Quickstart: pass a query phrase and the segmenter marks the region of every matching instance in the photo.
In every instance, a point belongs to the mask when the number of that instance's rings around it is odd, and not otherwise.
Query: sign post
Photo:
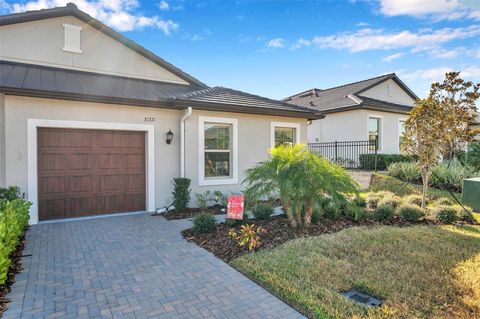
[[[243,220],[244,204],[244,196],[242,195],[235,195],[231,196],[228,196],[227,209],[227,219]]]

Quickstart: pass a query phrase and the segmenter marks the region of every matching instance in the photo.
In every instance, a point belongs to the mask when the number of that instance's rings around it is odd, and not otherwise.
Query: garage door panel
[[[39,216],[41,220],[58,218],[88,216],[119,212],[138,211],[145,210],[146,201],[145,182],[145,134],[141,132],[39,128],[38,133],[38,144]]]

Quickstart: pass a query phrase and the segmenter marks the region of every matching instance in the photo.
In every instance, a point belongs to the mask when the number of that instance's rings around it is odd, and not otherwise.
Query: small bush
[[[354,197],[351,202],[353,203],[352,204],[358,207],[366,207],[367,205],[366,198],[364,196],[361,195]]]
[[[452,203],[448,198],[442,197],[434,201],[435,206],[451,206],[452,204]]]
[[[256,219],[259,219],[266,220],[270,219],[274,211],[274,209],[271,205],[264,203],[260,203],[255,206],[253,210],[253,214]]]
[[[458,220],[462,221],[469,224],[474,224],[477,222],[476,221],[473,217],[473,209],[470,207],[464,205],[464,207],[463,207],[459,205],[454,205],[453,207],[455,208],[457,212]]]
[[[6,199],[10,201],[20,198],[20,188],[17,186],[9,186],[11,187],[3,188],[0,187],[0,199]]]
[[[318,224],[319,220],[323,213],[322,209],[316,206],[312,213],[311,222],[313,224]]]
[[[423,216],[424,218],[424,213],[422,209],[417,205],[413,204],[403,204],[398,207],[397,211],[400,216],[405,220],[409,222],[415,222],[419,221]]]
[[[409,182],[419,182],[421,179],[421,173],[417,163],[413,162],[399,162],[388,165],[388,174],[393,177]]]
[[[209,192],[208,190],[203,193],[197,193],[195,194],[197,205],[197,207],[204,211],[208,209],[208,203],[210,195],[210,190]]]
[[[350,204],[349,206],[348,204],[344,211],[346,217],[353,220],[358,221],[364,220],[366,217],[365,213],[365,209],[362,207]]]
[[[335,203],[332,199],[323,209],[323,215],[324,217],[329,219],[334,220],[338,219],[340,216],[341,210],[338,203]]]
[[[373,218],[378,221],[385,221],[389,220],[393,218],[395,209],[393,206],[388,205],[384,205],[380,206],[380,204],[373,212]]]
[[[234,230],[230,230],[228,234],[229,237],[237,241],[239,247],[246,246],[249,251],[251,251],[255,249],[261,245],[260,236],[261,234],[265,234],[267,231],[263,227],[259,226],[255,229],[255,224],[246,224],[241,226],[239,233]]]
[[[386,191],[380,191],[378,192],[370,192],[365,194],[366,198],[366,200],[367,208],[371,209],[375,209],[377,207],[380,200],[387,198],[395,197],[395,196],[392,192]]]
[[[395,195],[390,195],[392,196],[387,196],[380,199],[378,202],[377,206],[391,206],[394,208],[398,207],[401,203],[401,198]]]
[[[447,206],[443,205],[444,206],[437,206],[432,209],[433,213],[434,216],[436,220],[446,224],[451,224],[458,220],[457,211],[455,208],[451,206]]]
[[[207,233],[212,232],[215,228],[215,219],[211,214],[207,213],[202,213],[198,215],[194,218],[193,225],[193,232],[198,234],[201,233]]]
[[[406,204],[411,205],[415,205],[421,207],[422,205],[422,196],[420,195],[413,194],[403,197],[403,202]]]
[[[433,173],[431,177],[431,186],[442,189],[448,189],[457,192],[461,192],[462,190],[463,179],[478,176],[478,172],[473,169],[469,167],[464,166],[458,161],[447,161],[439,164],[432,169]]]
[[[185,211],[188,206],[190,199],[190,186],[191,180],[187,178],[174,178],[173,182],[174,188],[172,193],[174,200],[174,204],[176,212],[181,212]]]
[[[316,206],[317,206],[322,209],[326,206],[332,201],[331,198],[324,196],[320,197],[316,200]]]
[[[377,154],[377,170],[386,170],[389,165],[393,163],[400,162],[410,162],[416,159],[413,157],[400,154]],[[375,154],[360,154],[359,159],[361,168],[368,170],[375,170]]]

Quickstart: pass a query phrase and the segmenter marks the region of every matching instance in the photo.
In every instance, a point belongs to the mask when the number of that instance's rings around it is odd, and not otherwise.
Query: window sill
[[[224,185],[231,185],[238,184],[238,179],[234,178],[209,178],[207,179],[202,179],[199,181],[199,185],[201,186],[205,186]]]

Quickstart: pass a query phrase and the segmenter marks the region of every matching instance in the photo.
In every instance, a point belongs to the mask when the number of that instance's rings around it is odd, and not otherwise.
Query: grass
[[[407,195],[414,194],[422,194],[422,186],[420,185],[408,183],[405,187],[405,182],[393,177],[384,174],[374,173],[371,184],[368,191],[380,191],[384,190],[393,192],[402,197]],[[428,191],[428,196],[433,199],[444,197],[454,200],[448,191],[441,190],[430,187]],[[455,197],[460,201],[462,200],[462,195],[459,193],[454,193]]]
[[[475,318],[480,316],[480,226],[415,226],[402,228],[383,226],[381,227],[355,227],[331,234],[316,237],[295,239],[271,250],[264,250],[243,256],[233,261],[232,265],[252,278],[311,318]],[[366,308],[348,300],[339,293],[353,287],[385,300],[384,306],[378,308]]]

